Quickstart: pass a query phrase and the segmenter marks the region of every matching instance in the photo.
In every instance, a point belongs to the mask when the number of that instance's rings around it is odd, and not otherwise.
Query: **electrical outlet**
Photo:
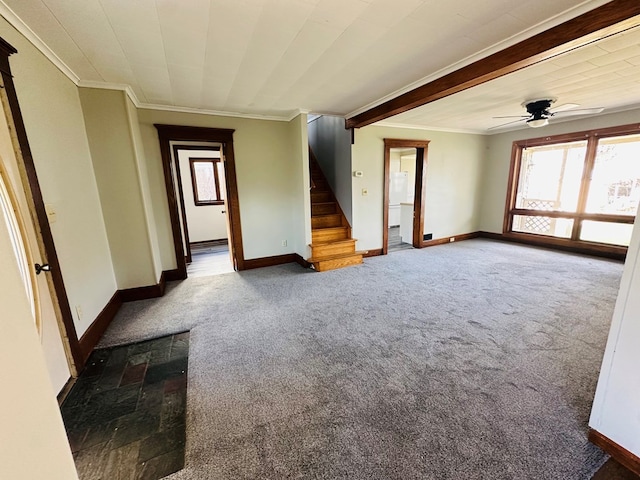
[[[79,321],[81,321],[83,316],[82,308],[80,305],[76,305],[75,309],[76,309],[77,316]]]
[[[287,240],[282,240],[282,247],[286,247],[287,245]]]
[[[448,241],[452,242],[450,243],[455,242],[455,237],[450,237],[450,240]]]

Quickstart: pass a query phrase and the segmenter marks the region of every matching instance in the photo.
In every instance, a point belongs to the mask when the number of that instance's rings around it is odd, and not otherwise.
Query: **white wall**
[[[482,182],[482,205],[479,222],[480,230],[497,233],[502,233],[508,179],[513,141],[588,130],[637,123],[640,118],[640,109],[605,115],[593,116],[569,122],[556,122],[544,127],[536,129],[530,128],[494,135],[488,137],[488,147]]]
[[[639,346],[640,342],[640,222],[636,222],[627,256],[599,378],[589,424],[594,429],[628,450],[640,458],[640,350]]]
[[[118,289],[122,289],[145,286],[156,284],[159,276],[156,271],[149,229],[150,216],[146,214],[140,172],[135,153],[125,95],[122,91],[80,88],[80,95],[101,204]]]
[[[427,155],[427,169],[425,215],[425,233],[432,233],[434,239],[478,231],[478,221],[480,186],[486,140],[484,136],[478,135],[375,126],[368,126],[355,131],[355,143],[352,148],[352,169],[364,171],[363,177],[351,177],[353,182],[353,237],[358,239],[357,248],[361,250],[382,248],[384,167],[384,138],[422,140],[430,140]],[[366,197],[361,192],[365,188],[369,191]]]
[[[49,479],[54,480],[69,480],[78,479],[56,398],[50,382],[38,336],[31,315],[28,302],[11,246],[4,216],[0,211],[0,299],[2,311],[2,334],[0,338],[0,361],[4,367],[0,373],[0,382],[6,393],[0,396],[0,478],[16,480]]]
[[[180,150],[178,153],[185,208],[190,242],[198,242],[212,240],[227,239],[227,230],[225,209],[225,205],[206,205],[196,206],[195,203],[192,185],[192,174],[190,166],[189,158],[220,158],[220,152],[209,150]],[[220,188],[226,198],[224,179],[220,177]]]
[[[19,51],[9,58],[19,101],[40,185],[45,203],[52,205],[56,212],[56,221],[51,228],[78,336],[84,333],[115,292],[116,286],[87,137],[77,87],[52,64],[28,41],[0,17],[0,35]],[[83,313],[82,319],[77,317],[75,306],[80,306]]]
[[[297,130],[287,122],[272,121],[150,110],[139,110],[138,114],[147,163],[155,219],[157,223],[163,270],[175,268],[175,257],[157,133],[154,124],[184,125],[206,127],[236,129],[233,135],[244,253],[246,259],[258,258],[293,253],[296,246],[304,242],[304,226],[299,224],[297,212],[305,200],[301,197],[299,164],[302,154],[292,149],[292,142],[296,141]],[[287,246],[282,246],[283,239],[287,241]]]
[[[352,187],[351,132],[345,129],[345,120],[341,117],[324,115],[316,118],[308,124],[308,141],[328,182],[331,187],[342,210],[347,220],[351,225],[353,220],[352,209]]]

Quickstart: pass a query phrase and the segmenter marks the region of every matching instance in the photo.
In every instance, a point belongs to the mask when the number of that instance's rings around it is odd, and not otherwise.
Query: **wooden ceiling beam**
[[[640,25],[640,0],[614,0],[597,8],[549,29],[514,45],[407,92],[346,120],[346,129],[363,127],[368,125],[495,79],[602,39]]]

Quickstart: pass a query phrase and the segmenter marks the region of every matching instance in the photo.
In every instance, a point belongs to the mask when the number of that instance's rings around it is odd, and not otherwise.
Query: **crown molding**
[[[398,123],[392,122],[381,121],[372,124],[369,126],[374,126],[396,128],[413,129],[415,130],[432,131],[450,133],[472,134],[479,135],[489,135],[485,130],[475,129],[460,129],[441,127],[436,127],[423,125],[407,124]]]
[[[232,112],[186,107],[181,107],[168,105],[141,103],[138,108],[143,109],[162,111],[181,113],[186,113],[206,115],[230,117],[247,119],[272,121],[287,122],[291,121],[289,117],[283,117]],[[296,117],[296,113],[291,119]]]
[[[125,92],[132,102],[138,108],[140,108],[141,103],[132,88],[127,84],[121,84],[105,82],[95,81],[80,80],[77,82],[77,86],[83,88],[89,88],[111,90],[116,90]]]
[[[0,15],[31,43],[50,61],[65,75],[77,86],[80,79],[67,64],[58,57],[40,37],[2,0],[0,0]]]
[[[407,85],[376,100],[347,114],[345,118],[351,118],[382,104],[399,96],[446,75],[507,48],[520,42],[590,11],[609,2],[611,0],[586,0],[580,4],[506,39],[499,42],[476,53]]]

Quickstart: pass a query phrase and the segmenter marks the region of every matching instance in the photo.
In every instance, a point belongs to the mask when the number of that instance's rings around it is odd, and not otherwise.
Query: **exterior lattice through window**
[[[514,143],[504,223],[503,234],[523,238],[537,237],[539,243],[547,241],[549,245],[586,246],[605,249],[609,247],[628,247],[633,225],[640,200],[640,125],[634,124],[619,127],[518,141]]]

